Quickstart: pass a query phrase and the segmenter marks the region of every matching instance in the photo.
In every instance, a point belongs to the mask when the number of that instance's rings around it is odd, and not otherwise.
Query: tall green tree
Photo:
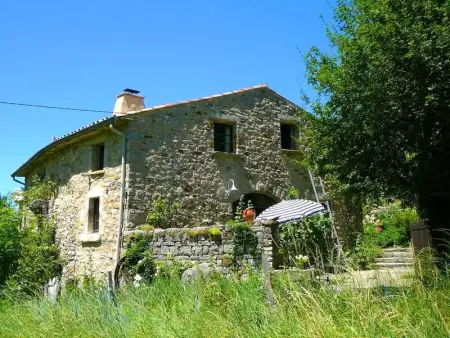
[[[312,112],[306,116],[307,126],[303,132],[303,141],[306,145],[306,160],[317,168],[320,174],[332,176],[348,194],[355,193],[376,196],[396,196],[417,206],[422,217],[427,218],[434,230],[433,236],[443,239],[444,235],[436,230],[450,226],[450,0],[338,0],[333,23],[327,27],[327,33],[332,46],[331,51],[324,52],[313,46],[306,57],[308,80],[318,93],[318,99],[312,103]]]
[[[0,289],[10,274],[14,272],[17,267],[20,251],[20,221],[18,217],[17,211],[13,209],[7,198],[0,196]]]

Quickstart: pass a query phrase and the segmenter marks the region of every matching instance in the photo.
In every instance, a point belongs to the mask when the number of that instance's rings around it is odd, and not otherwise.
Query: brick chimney
[[[131,111],[136,111],[145,108],[144,101],[144,97],[138,95],[139,91],[127,88],[122,91],[122,93],[118,95],[116,101],[114,109],[114,115],[125,115]]]

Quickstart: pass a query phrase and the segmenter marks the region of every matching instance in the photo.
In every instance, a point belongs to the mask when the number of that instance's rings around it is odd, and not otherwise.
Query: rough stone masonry
[[[113,270],[120,202],[121,154],[121,137],[110,130],[109,125],[113,124],[126,135],[126,195],[124,201],[123,227],[125,231],[137,230],[146,220],[146,216],[156,200],[161,198],[181,203],[181,213],[178,218],[179,227],[207,226],[217,223],[223,224],[232,217],[232,204],[243,195],[265,198],[274,203],[285,198],[292,187],[298,189],[304,197],[311,190],[306,172],[293,162],[300,154],[295,150],[281,148],[280,123],[298,124],[298,107],[266,86],[262,85],[247,89],[176,104],[145,108],[136,95],[132,97],[134,111],[127,110],[127,92],[120,95],[120,110],[113,117],[95,123],[56,140],[36,154],[13,175],[25,177],[28,185],[35,174],[44,175],[56,181],[59,187],[57,196],[50,204],[49,214],[55,219],[57,227],[57,239],[67,264],[64,268],[64,278],[73,278],[88,274],[102,279],[106,271]],[[221,123],[230,126],[234,148],[231,152],[215,151],[214,123]],[[180,256],[201,257],[205,259],[206,255],[215,255],[215,251],[202,244],[201,248],[194,245],[187,248],[176,249]],[[234,181],[237,191],[226,192],[230,178]],[[99,148],[102,156],[102,168],[97,171]]]

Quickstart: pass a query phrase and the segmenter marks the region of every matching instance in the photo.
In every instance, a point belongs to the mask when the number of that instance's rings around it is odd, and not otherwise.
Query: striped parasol
[[[317,202],[308,200],[300,199],[296,199],[290,200],[283,201],[272,206],[262,212],[256,219],[256,221],[261,220],[259,221],[275,220],[280,223],[285,223],[291,221],[300,220],[304,217],[307,217],[323,212],[325,209],[323,205]]]

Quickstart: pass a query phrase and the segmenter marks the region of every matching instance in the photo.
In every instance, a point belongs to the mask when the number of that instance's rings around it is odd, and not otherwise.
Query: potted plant
[[[251,225],[253,222],[255,218],[256,212],[255,214],[255,209],[251,207],[247,208],[243,211],[243,217],[247,222],[247,223]]]
[[[377,220],[377,221],[375,225],[375,229],[377,233],[381,233],[384,229],[384,227],[382,223],[380,222],[382,221]]]

